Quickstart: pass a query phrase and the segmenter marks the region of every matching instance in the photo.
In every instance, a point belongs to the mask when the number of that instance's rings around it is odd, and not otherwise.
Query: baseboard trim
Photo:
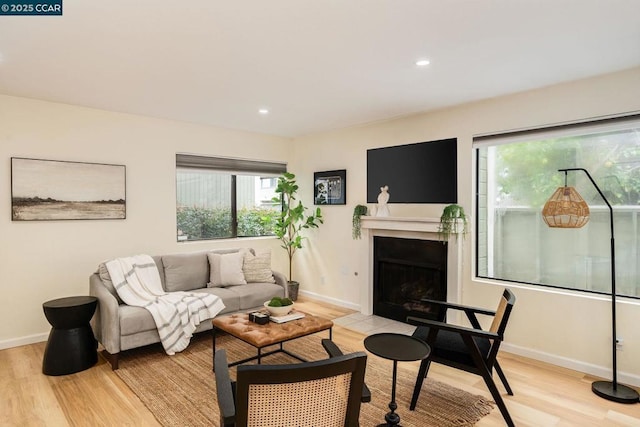
[[[501,350],[521,356],[581,372],[602,378],[611,380],[612,376],[611,368],[592,364],[577,360],[555,355],[548,353],[519,346],[504,342],[501,346]],[[619,383],[633,386],[640,387],[640,376],[633,374],[622,372],[618,370],[617,377]]]
[[[43,334],[38,334],[1,341],[0,342],[0,350],[32,344],[47,341],[49,333],[41,333]]]
[[[299,291],[300,294],[312,299],[322,301],[338,306],[358,311],[360,311],[360,305],[329,297],[312,292],[304,290]]]

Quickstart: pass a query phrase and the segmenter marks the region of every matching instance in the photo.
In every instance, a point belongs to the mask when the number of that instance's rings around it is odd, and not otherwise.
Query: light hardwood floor
[[[56,377],[45,376],[41,372],[45,342],[0,351],[0,426],[158,426],[157,421],[136,396],[111,370],[109,365],[101,358],[94,368],[71,375]],[[585,374],[502,352],[500,361],[514,391],[514,396],[505,396],[506,403],[517,426],[640,426],[640,404],[626,405],[613,403],[595,396],[589,388],[594,378]],[[489,394],[480,377],[434,364],[429,377],[489,398]],[[349,314],[353,311],[301,298],[297,302],[300,309],[331,319]],[[363,334],[336,325],[333,336],[336,343],[349,348],[362,349]],[[497,408],[478,423],[478,427],[504,426],[504,422]],[[400,363],[398,368],[417,371],[417,363]],[[408,402],[398,402],[400,414],[408,409]]]

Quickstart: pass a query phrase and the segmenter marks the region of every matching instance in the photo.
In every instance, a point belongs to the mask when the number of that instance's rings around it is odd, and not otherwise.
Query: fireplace
[[[376,236],[373,240],[373,314],[400,321],[405,321],[407,316],[418,314],[423,317],[431,318],[435,320],[442,320],[441,314],[436,307],[419,302],[423,298],[427,298],[446,302],[447,296],[447,242],[407,238],[385,237]]]
[[[417,217],[384,217],[362,216],[362,222],[363,238],[368,241],[368,268],[364,269],[364,273],[360,285],[360,296],[361,300],[360,311],[367,316],[373,314],[374,286],[374,270],[376,269],[374,259],[374,240],[378,237],[387,237],[414,240],[425,240],[438,243],[443,251],[446,250],[446,266],[445,270],[446,278],[446,301],[453,303],[461,303],[463,269],[462,256],[462,236],[453,236],[443,245],[438,232],[439,228],[439,218]],[[456,310],[448,310],[447,315],[447,321],[454,323],[462,321],[461,314]]]

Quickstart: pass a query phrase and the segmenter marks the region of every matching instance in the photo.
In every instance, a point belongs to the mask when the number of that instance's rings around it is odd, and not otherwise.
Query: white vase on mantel
[[[377,199],[378,203],[377,204],[377,208],[375,214],[376,217],[388,217],[390,214],[388,206],[388,203],[390,196],[388,192],[388,187],[386,185],[380,188],[381,191]]]

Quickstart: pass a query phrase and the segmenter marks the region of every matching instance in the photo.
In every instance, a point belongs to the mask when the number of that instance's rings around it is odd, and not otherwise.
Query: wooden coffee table
[[[249,321],[248,314],[239,313],[226,316],[217,317],[212,320],[213,328],[212,346],[214,358],[216,349],[216,337],[217,331],[223,331],[246,343],[250,344],[257,349],[257,355],[230,363],[229,367],[256,360],[259,365],[263,357],[282,352],[302,362],[308,361],[295,354],[284,349],[283,344],[288,341],[323,331],[328,330],[330,340],[332,336],[332,321],[305,313],[305,317],[284,323],[276,323],[272,322],[262,325]],[[277,349],[263,353],[261,349],[275,345],[280,345]]]

